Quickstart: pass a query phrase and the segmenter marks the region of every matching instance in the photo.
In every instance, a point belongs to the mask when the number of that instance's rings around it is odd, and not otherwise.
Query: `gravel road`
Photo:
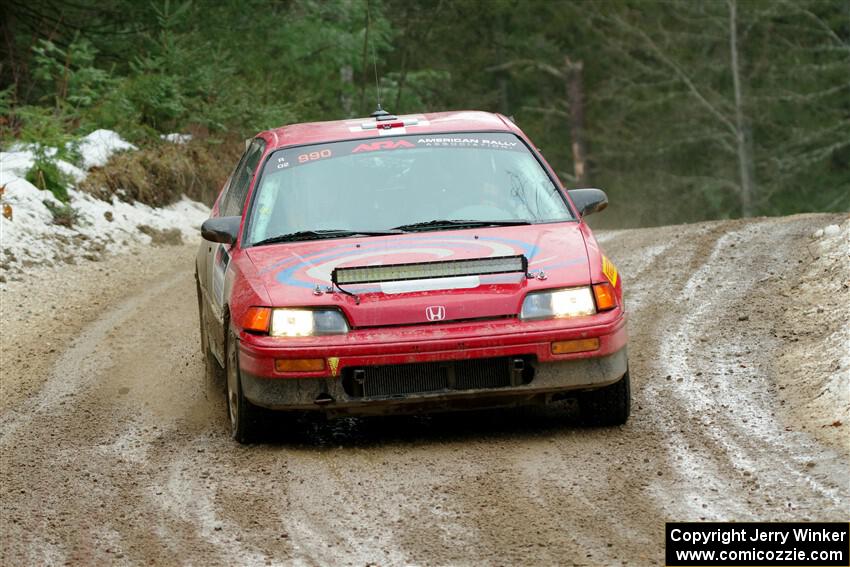
[[[846,322],[850,319],[850,267],[845,253],[838,267],[819,264],[809,236],[819,227],[846,222],[846,215],[804,215],[600,233],[600,240],[626,280],[634,411],[625,427],[594,429],[578,425],[572,406],[409,418],[280,421],[264,443],[242,448],[228,437],[224,400],[204,398],[192,266],[195,246],[152,248],[94,263],[36,272],[2,287],[2,391],[0,395],[0,564],[322,565],[481,564],[662,564],[665,520],[847,520],[850,509],[850,426],[817,393],[839,376],[846,402],[848,369]]]

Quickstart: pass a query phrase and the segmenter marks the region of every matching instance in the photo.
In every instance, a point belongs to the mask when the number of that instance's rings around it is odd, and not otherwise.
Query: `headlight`
[[[293,337],[338,334],[345,334],[349,330],[347,322],[341,312],[335,309],[297,309],[284,308],[273,310],[270,331],[270,336],[278,336]]]
[[[593,294],[590,287],[582,287],[552,291],[531,293],[526,296],[521,311],[520,318],[525,320],[536,319],[575,317],[596,314],[596,309]]]

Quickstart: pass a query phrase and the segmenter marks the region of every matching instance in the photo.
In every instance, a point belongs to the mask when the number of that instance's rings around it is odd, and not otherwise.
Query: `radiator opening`
[[[411,394],[501,388],[529,384],[534,378],[534,369],[532,357],[503,357],[494,358],[395,365],[371,366],[356,368],[348,368],[343,371],[342,382],[343,388],[350,397],[357,398],[401,397]]]

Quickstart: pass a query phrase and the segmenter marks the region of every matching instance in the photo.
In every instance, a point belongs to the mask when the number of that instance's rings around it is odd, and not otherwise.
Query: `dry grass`
[[[231,140],[225,143],[213,145],[204,141],[193,141],[184,145],[163,143],[131,152],[125,152],[114,155],[104,167],[93,170],[79,188],[103,199],[109,199],[113,194],[126,201],[139,201],[152,206],[163,206],[174,202],[184,195],[207,204],[212,204],[222,185],[237,163],[243,144],[238,140]]]

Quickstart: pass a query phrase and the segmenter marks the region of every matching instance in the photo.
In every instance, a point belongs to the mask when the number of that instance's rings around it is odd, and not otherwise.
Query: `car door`
[[[224,325],[224,317],[228,300],[228,277],[233,245],[208,242],[206,275],[204,292],[208,321],[215,321],[210,327],[210,347],[219,362],[224,361],[224,339],[226,332]],[[233,173],[219,200],[218,207],[213,216],[242,216],[247,196],[265,147],[265,140],[255,139],[249,146]]]

